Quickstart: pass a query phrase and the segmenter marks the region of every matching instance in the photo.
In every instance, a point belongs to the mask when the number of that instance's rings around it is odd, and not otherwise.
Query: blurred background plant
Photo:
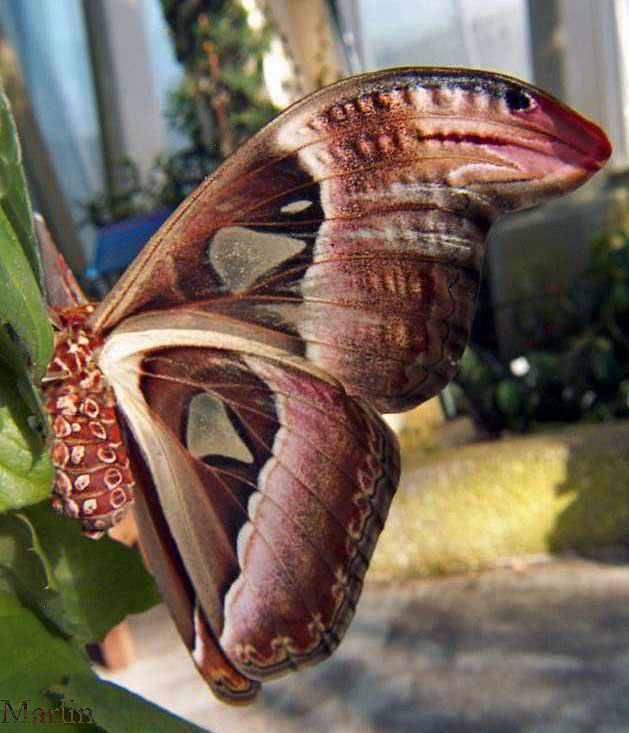
[[[189,143],[175,154],[158,159],[152,187],[163,205],[175,205],[185,198],[199,182],[239,145],[278,113],[266,94],[263,73],[263,58],[271,43],[271,29],[261,13],[248,13],[243,3],[232,0],[208,0],[194,4],[162,0],[164,15],[172,33],[176,55],[185,70],[183,79],[171,93],[166,115],[171,125],[186,136]],[[159,173],[163,180],[159,185]]]
[[[472,343],[466,352],[453,389],[457,405],[473,417],[478,427],[486,434],[495,435],[504,430],[524,432],[544,423],[574,422],[579,420],[602,421],[629,416],[629,238],[626,230],[618,229],[597,237],[592,246],[589,266],[568,290],[553,284],[544,285],[529,277],[524,289],[530,291],[530,297],[520,301],[513,309],[514,330],[528,346],[515,358],[507,359],[477,343]]]
[[[80,203],[84,212],[83,223],[90,223],[97,227],[104,227],[114,222],[123,220],[150,212],[154,207],[154,198],[151,194],[150,189],[144,184],[138,167],[132,159],[126,157],[121,159],[117,167],[116,174],[117,187],[115,191],[100,191],[92,197]]]
[[[143,178],[138,167],[129,157],[118,161],[114,190],[102,192],[83,203],[86,222],[101,226],[168,207],[175,207],[240,144],[272,118],[278,111],[266,95],[262,64],[271,40],[271,28],[261,13],[251,14],[239,0],[205,0],[193,3],[182,3],[175,0],[161,0],[162,9],[171,33],[177,59],[183,67],[182,79],[169,94],[165,116],[182,143],[176,151],[158,156],[149,174]]]

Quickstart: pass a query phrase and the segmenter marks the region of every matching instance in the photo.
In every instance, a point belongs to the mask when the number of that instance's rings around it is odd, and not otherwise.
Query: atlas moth
[[[399,458],[396,439],[379,414],[406,411],[437,393],[454,374],[468,337],[474,313],[487,232],[498,216],[574,190],[603,166],[612,151],[603,131],[536,87],[498,74],[451,68],[402,68],[342,80],[294,104],[239,149],[188,197],[152,238],[102,303],[89,305],[52,246],[44,247],[52,319],[56,329],[56,350],[44,386],[53,434],[54,505],[79,520],[92,537],[118,522],[135,493],[134,511],[144,551],[177,627],[201,674],[219,697],[232,703],[254,699],[263,680],[324,658],[337,647],[354,613],[367,567],[398,482]]]

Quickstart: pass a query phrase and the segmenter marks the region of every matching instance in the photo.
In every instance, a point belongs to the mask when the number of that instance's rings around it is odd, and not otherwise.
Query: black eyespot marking
[[[521,90],[513,89],[508,89],[505,94],[505,100],[507,105],[511,111],[527,110],[533,108],[533,101],[527,93]]]

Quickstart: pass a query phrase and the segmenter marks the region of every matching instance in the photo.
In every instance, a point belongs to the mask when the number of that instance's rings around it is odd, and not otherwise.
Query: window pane
[[[42,135],[55,165],[57,174],[70,206],[74,208],[77,217],[77,202],[84,201],[102,188],[102,167],[100,137],[80,0],[33,0],[29,1],[11,0],[0,4],[0,31],[17,53],[25,80],[29,98]]]
[[[360,22],[366,69],[403,65],[453,65],[495,69],[526,79],[531,79],[528,25],[525,0],[423,0],[419,2],[404,0],[359,0]]]

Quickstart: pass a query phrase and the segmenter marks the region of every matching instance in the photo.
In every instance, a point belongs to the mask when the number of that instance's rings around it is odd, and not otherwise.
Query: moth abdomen
[[[52,435],[52,460],[55,471],[52,504],[56,510],[80,521],[85,535],[97,539],[107,530],[120,522],[133,502],[133,479],[117,419],[114,396],[97,364],[96,353],[103,341],[83,328],[83,324],[93,309],[92,304],[59,309],[55,311],[57,325],[60,329],[56,335],[55,353],[42,387]]]

